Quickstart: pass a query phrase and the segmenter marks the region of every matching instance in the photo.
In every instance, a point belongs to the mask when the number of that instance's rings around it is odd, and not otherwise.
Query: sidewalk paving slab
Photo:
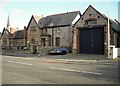
[[[65,55],[47,55],[41,56],[38,54],[31,54],[26,51],[7,51],[2,53],[4,54],[2,55],[7,55],[19,57],[34,58],[38,58],[42,60],[42,59],[46,60],[50,62],[55,62],[70,63],[115,63],[113,62],[118,63],[116,62],[120,61],[120,59],[111,60],[107,59],[107,56],[103,55],[96,55],[92,54],[94,55],[88,54],[73,54],[69,53]]]

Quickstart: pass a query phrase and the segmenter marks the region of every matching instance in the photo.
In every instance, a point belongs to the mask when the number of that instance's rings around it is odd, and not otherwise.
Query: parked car
[[[65,48],[53,48],[49,50],[48,53],[49,55],[58,54],[62,54],[63,55],[67,53],[69,51]]]
[[[5,47],[2,47],[2,49],[5,49]]]
[[[60,47],[62,48],[66,48],[67,49],[67,53],[72,53],[72,48],[70,47]]]

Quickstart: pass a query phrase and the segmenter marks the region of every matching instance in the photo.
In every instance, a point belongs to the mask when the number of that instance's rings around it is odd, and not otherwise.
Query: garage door
[[[87,29],[80,29],[80,53],[91,54],[104,54],[104,28],[93,28],[89,29],[85,28]]]

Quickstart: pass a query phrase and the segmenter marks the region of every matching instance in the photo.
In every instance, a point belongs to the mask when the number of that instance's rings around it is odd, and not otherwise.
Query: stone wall
[[[31,50],[31,54],[33,49],[30,49],[34,47],[32,46],[36,46],[37,47],[37,51],[38,51],[41,45],[39,44],[41,44],[40,41],[41,43],[40,36],[42,31],[38,26],[34,18],[32,18],[32,19],[27,30],[27,47]],[[34,43],[31,42],[34,40]]]
[[[96,20],[96,24],[93,24],[94,26],[97,25],[95,26],[100,25],[105,25],[104,28],[104,53],[107,54],[107,51],[108,47],[107,49],[108,39],[108,33],[107,35],[108,29],[108,24],[106,18],[105,20],[106,17],[102,14],[101,14],[97,11],[94,9],[92,8],[94,7],[89,6],[87,10],[86,10],[84,14],[76,24],[76,27],[75,27],[77,30],[77,27],[83,27],[88,26],[84,23],[86,23],[86,21],[91,19]],[[74,40],[73,45],[73,50],[75,51],[79,51],[78,48],[80,46],[77,46],[77,42],[79,45],[77,38],[77,36],[79,36],[78,32],[79,31],[74,29],[74,32],[73,39],[74,37],[73,42]],[[110,24],[110,28],[111,30],[111,26]],[[112,44],[112,40],[111,38],[111,42]],[[112,33],[111,34],[112,36]]]
[[[72,48],[72,27],[70,26],[67,26],[63,27],[57,27],[48,29],[48,32],[51,36],[51,46],[52,44],[52,39],[53,41],[53,46],[56,47],[56,37],[60,37],[60,46],[64,46],[68,47],[71,46]],[[53,35],[53,40],[52,38]]]

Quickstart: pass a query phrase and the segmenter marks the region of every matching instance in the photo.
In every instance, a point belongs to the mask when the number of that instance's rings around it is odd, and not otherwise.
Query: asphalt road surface
[[[9,56],[2,56],[2,83],[5,84],[117,84],[118,82],[118,65],[116,64],[108,64],[104,65],[100,64],[74,64],[60,63],[47,61],[47,59],[33,58],[29,58]]]

